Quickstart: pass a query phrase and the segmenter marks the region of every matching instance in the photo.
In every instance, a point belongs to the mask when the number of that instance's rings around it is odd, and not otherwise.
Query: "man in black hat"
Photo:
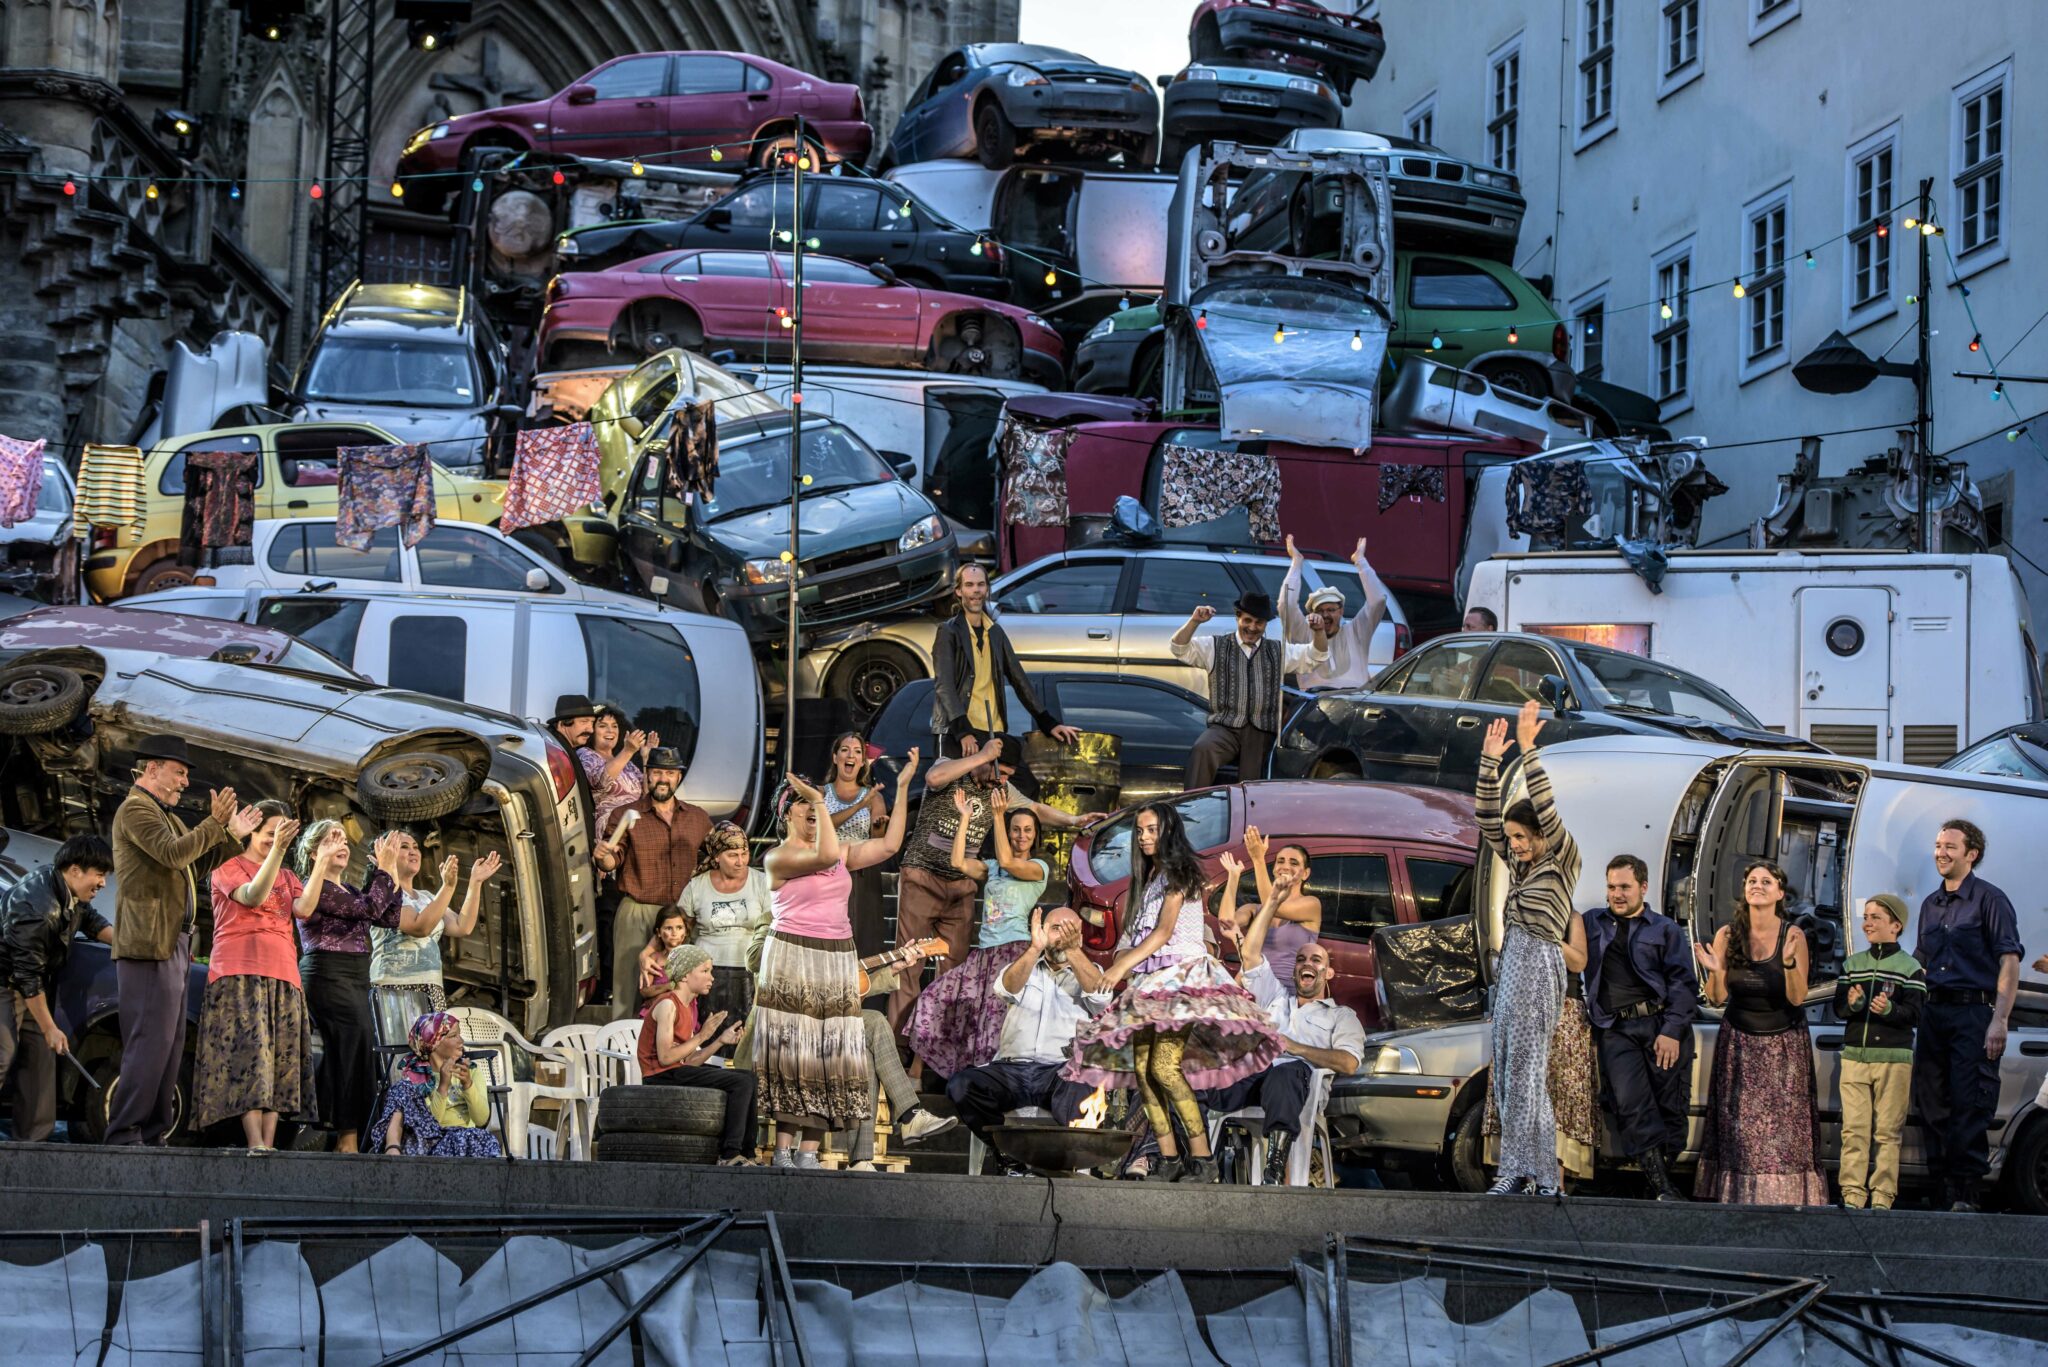
[[[1219,766],[1235,761],[1240,781],[1262,778],[1281,723],[1284,676],[1326,664],[1329,655],[1320,617],[1310,617],[1311,641],[1287,646],[1266,636],[1266,626],[1275,613],[1272,599],[1264,593],[1248,590],[1235,602],[1236,632],[1228,637],[1195,634],[1216,613],[1212,605],[1199,604],[1169,643],[1177,660],[1208,673],[1211,708],[1206,729],[1195,743],[1190,756],[1187,787],[1193,789],[1212,785]]]
[[[708,812],[679,798],[685,768],[677,750],[663,746],[650,753],[646,767],[647,791],[641,799],[621,810],[611,842],[595,845],[595,858],[600,869],[617,872],[622,895],[614,916],[612,947],[612,1020],[625,1019],[638,1010],[639,1000],[638,957],[651,938],[663,911],[676,904],[696,870],[698,851],[713,829]]]
[[[112,827],[113,862],[117,893],[113,943],[122,1037],[121,1082],[108,1123],[107,1144],[163,1145],[170,1131],[187,1022],[186,997],[198,896],[192,866],[212,850],[234,855],[263,818],[255,806],[239,808],[232,787],[210,793],[208,818],[189,830],[173,810],[190,782],[189,758],[183,739],[150,735],[136,748],[136,783],[118,809]]]
[[[586,830],[593,848],[605,834],[595,829],[595,802],[584,773],[580,752],[591,744],[597,718],[601,710],[589,697],[579,694],[558,695],[549,726],[560,743],[569,751],[575,772],[574,778]]]

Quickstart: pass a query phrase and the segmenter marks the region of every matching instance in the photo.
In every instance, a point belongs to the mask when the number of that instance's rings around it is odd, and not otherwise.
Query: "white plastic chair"
[[[586,1155],[586,1137],[590,1128],[584,1118],[586,1090],[581,1059],[574,1052],[543,1047],[525,1039],[507,1018],[480,1006],[451,1007],[449,1013],[461,1022],[465,1044],[478,1049],[497,1049],[500,1065],[495,1071],[501,1082],[492,1090],[504,1093],[504,1143],[511,1156],[548,1159],[564,1156],[581,1161]],[[551,1085],[520,1079],[514,1049],[531,1059],[559,1065],[566,1071],[566,1085]],[[552,1130],[534,1128],[530,1123],[533,1104],[536,1099],[553,1099],[561,1105],[560,1118]]]
[[[575,1057],[580,1065],[580,1079],[583,1089],[581,1117],[584,1152],[594,1152],[599,1101],[605,1087],[640,1084],[641,1077],[637,1054],[637,1037],[640,1023],[633,1019],[605,1024],[569,1024],[550,1030],[541,1040],[541,1049]]]
[[[1308,1138],[1308,1142],[1297,1141],[1289,1150],[1286,1185],[1306,1187],[1309,1183],[1313,1149],[1321,1149],[1325,1172],[1334,1175],[1327,1123],[1326,1109],[1334,1083],[1334,1070],[1318,1067],[1313,1069],[1311,1086],[1299,1120],[1300,1132]],[[1257,1121],[1256,1125],[1246,1125],[1252,1134],[1250,1184],[1262,1185],[1266,1156],[1265,1113],[1262,1107],[1254,1105],[1231,1112],[1212,1115],[1209,1121],[1209,1139],[1212,1152],[1216,1150],[1223,1125],[1230,1120]]]

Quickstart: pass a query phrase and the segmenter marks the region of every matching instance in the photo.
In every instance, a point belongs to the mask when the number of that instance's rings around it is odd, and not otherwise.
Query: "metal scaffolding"
[[[375,0],[332,0],[329,15],[325,148],[319,210],[314,217],[316,305],[304,321],[308,337],[327,307],[350,282],[360,277],[367,244]]]

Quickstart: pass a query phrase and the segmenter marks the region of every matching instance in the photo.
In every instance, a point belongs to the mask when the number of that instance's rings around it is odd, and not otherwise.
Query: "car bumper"
[[[1236,5],[1219,10],[1216,15],[1220,42],[1226,52],[1268,51],[1292,54],[1328,68],[1355,74],[1360,79],[1370,80],[1376,74],[1386,49],[1382,34],[1306,14],[1253,5]]]
[[[1447,184],[1395,175],[1390,181],[1396,225],[1406,228],[1430,228],[1453,239],[1472,242],[1484,246],[1513,245],[1519,234],[1527,207],[1523,196],[1483,186]]]
[[[86,560],[84,567],[84,585],[96,600],[103,603],[112,601],[120,597],[125,589],[127,573],[133,552],[132,548],[108,550],[95,553]]]
[[[1065,367],[1063,355],[1027,348],[1022,353],[1022,366],[1025,380],[1056,390],[1062,388],[1065,381]]]
[[[1302,90],[1236,86],[1224,81],[1176,81],[1165,93],[1163,123],[1165,135],[1185,141],[1220,136],[1254,146],[1275,144],[1297,128],[1336,128],[1342,113],[1336,102],[1320,94]]]
[[[562,299],[550,304],[544,312],[539,329],[538,346],[543,357],[549,344],[565,340],[589,340],[608,343],[623,301],[606,299]]]
[[[1105,337],[1082,341],[1076,351],[1072,389],[1084,393],[1128,395],[1134,383],[1137,359],[1142,348],[1151,335],[1149,331],[1113,332]]]
[[[819,575],[805,575],[799,601],[800,629],[809,632],[917,607],[948,592],[957,558],[957,545],[950,536],[933,545]],[[756,640],[778,640],[788,628],[787,589],[779,584],[753,585],[730,582],[719,585],[720,606]]]
[[[1442,1152],[1449,1133],[1452,1110],[1464,1079],[1413,1074],[1366,1074],[1340,1080],[1333,1092],[1327,1112],[1334,1135],[1341,1135],[1341,1147],[1434,1155]]]
[[[452,135],[436,141],[429,141],[415,150],[402,155],[397,164],[397,174],[400,179],[414,176],[451,173],[459,168],[460,150],[460,139]]]
[[[828,161],[838,162],[865,163],[873,147],[874,130],[867,122],[852,120],[828,121],[807,121],[805,129],[823,143]]]
[[[1130,89],[1085,94],[1053,83],[1046,87],[1034,87],[1012,93],[1003,102],[1004,111],[1017,131],[1033,135],[1084,138],[1090,135],[1133,134],[1149,139],[1156,130],[1159,113],[1156,97]]]

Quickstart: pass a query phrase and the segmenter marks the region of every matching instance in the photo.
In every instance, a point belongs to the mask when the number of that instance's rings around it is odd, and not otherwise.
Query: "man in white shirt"
[[[994,991],[1008,1005],[995,1062],[956,1073],[948,1082],[947,1093],[960,1120],[990,1148],[1010,1176],[1028,1175],[1028,1169],[1003,1154],[989,1132],[1002,1124],[1005,1113],[1028,1105],[1050,1109],[1061,1124],[1071,1123],[1094,1088],[1059,1076],[1078,1026],[1107,1007],[1110,999],[1101,971],[1080,951],[1081,921],[1070,908],[1032,912],[1030,944],[996,981]]]
[[[1374,670],[1370,660],[1373,637],[1387,614],[1388,592],[1365,558],[1367,539],[1360,537],[1351,560],[1358,573],[1365,600],[1365,608],[1347,623],[1343,619],[1343,592],[1327,585],[1309,594],[1305,616],[1299,600],[1305,560],[1290,534],[1285,541],[1291,564],[1280,590],[1279,613],[1284,639],[1291,644],[1308,644],[1318,624],[1329,651],[1327,663],[1302,670],[1296,679],[1305,690],[1363,688],[1369,684]]]
[[[1284,1185],[1289,1145],[1299,1135],[1301,1114],[1310,1096],[1314,1067],[1329,1068],[1341,1078],[1356,1072],[1364,1055],[1365,1031],[1357,1013],[1335,1002],[1329,990],[1333,972],[1328,950],[1318,943],[1306,944],[1297,955],[1292,984],[1282,984],[1263,957],[1262,947],[1276,907],[1291,893],[1291,885],[1280,882],[1247,928],[1239,948],[1242,986],[1256,998],[1286,1042],[1286,1055],[1265,1071],[1222,1089],[1197,1094],[1207,1110],[1226,1114],[1256,1104],[1264,1111],[1267,1158],[1263,1176],[1265,1185]]]
[[[1329,657],[1317,622],[1311,619],[1311,643],[1293,646],[1266,637],[1266,626],[1274,614],[1272,599],[1261,592],[1243,592],[1234,606],[1237,630],[1232,636],[1196,636],[1196,630],[1214,616],[1215,608],[1200,604],[1169,642],[1172,654],[1183,663],[1208,672],[1211,707],[1207,726],[1191,750],[1187,787],[1193,789],[1213,785],[1218,767],[1235,761],[1240,781],[1264,778],[1268,758],[1280,727],[1284,697],[1283,676],[1326,665]]]

